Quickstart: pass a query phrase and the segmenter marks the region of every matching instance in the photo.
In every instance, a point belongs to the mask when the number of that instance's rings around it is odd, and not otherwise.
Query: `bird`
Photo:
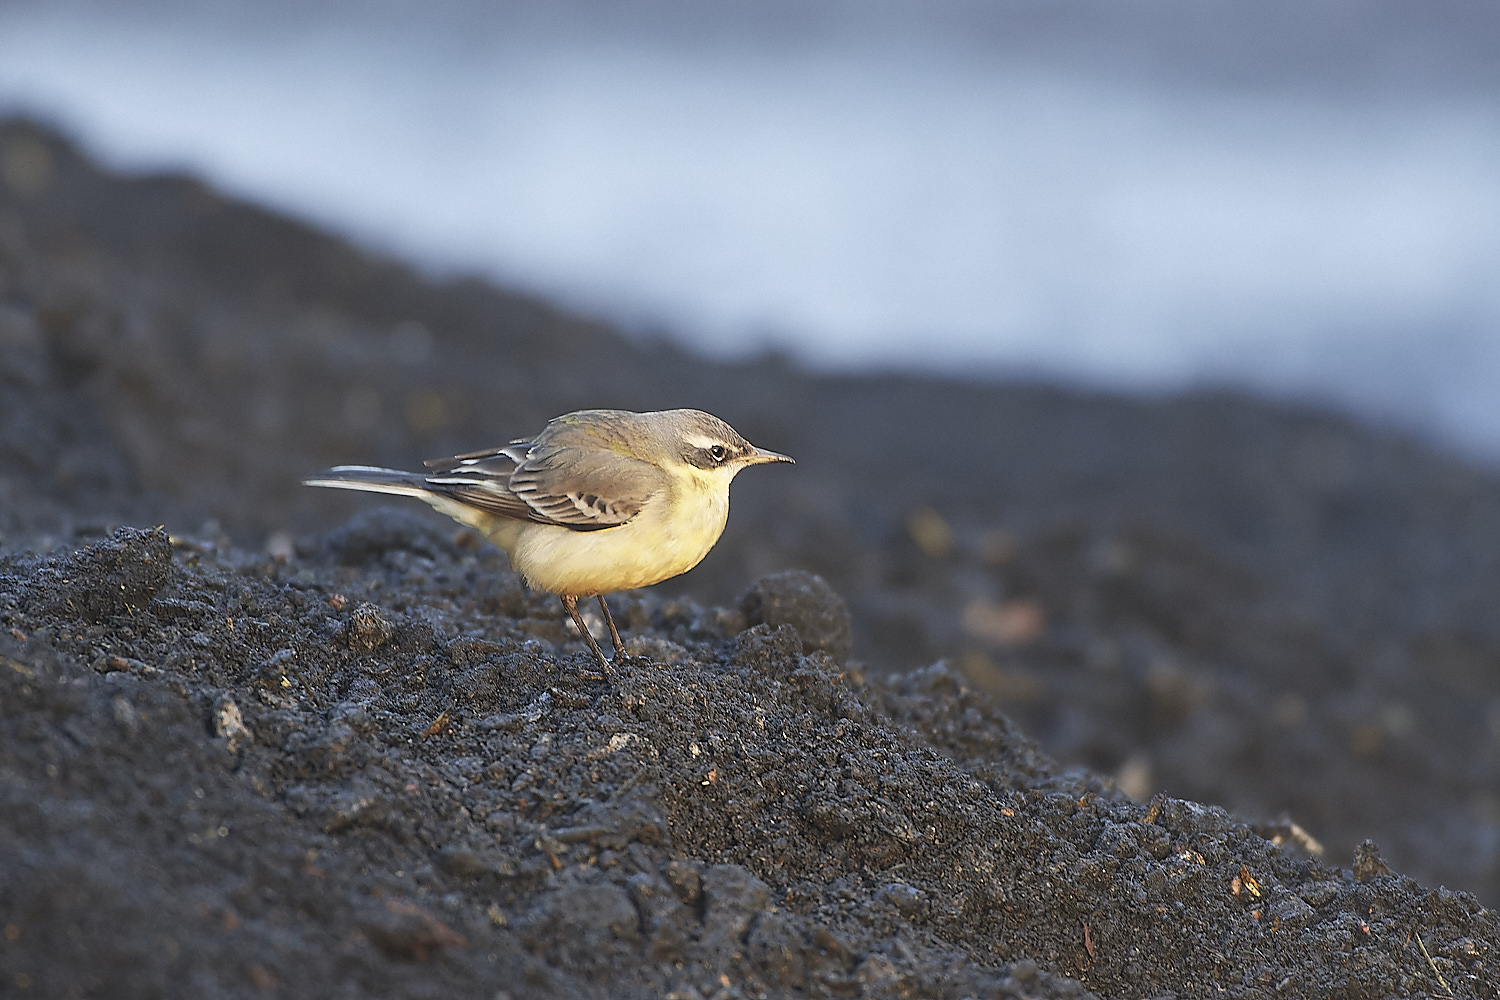
[[[477,531],[507,553],[512,566],[533,589],[557,595],[599,664],[612,677],[615,671],[578,611],[579,598],[596,597],[610,632],[617,662],[629,658],[603,595],[618,591],[649,586],[689,571],[703,559],[719,539],[727,522],[730,483],[739,471],[751,465],[795,462],[789,456],[755,447],[720,418],[695,408],[640,412],[588,408],[553,418],[536,437],[513,439],[506,445],[424,462],[423,473],[356,465],[334,467],[303,480],[304,485],[413,496]]]

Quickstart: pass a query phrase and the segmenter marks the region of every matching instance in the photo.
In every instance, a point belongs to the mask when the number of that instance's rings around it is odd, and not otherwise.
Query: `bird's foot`
[[[597,599],[610,634],[616,655],[615,658],[616,662],[628,661],[629,655],[626,650],[618,629],[609,610],[608,606],[603,596],[599,595]]]
[[[618,681],[620,678],[620,674],[616,667],[618,660],[612,661],[604,656],[601,650],[597,649],[593,650],[596,661],[600,667],[605,677],[612,681]]]

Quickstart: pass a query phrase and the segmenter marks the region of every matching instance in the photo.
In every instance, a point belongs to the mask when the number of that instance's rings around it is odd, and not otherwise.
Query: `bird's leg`
[[[616,660],[622,660],[628,656],[618,631],[602,593],[597,598],[610,632],[616,653]]]
[[[594,656],[601,666],[610,677],[617,677],[616,673],[591,633],[577,609],[577,596],[564,594],[559,596],[564,607],[587,642]]]

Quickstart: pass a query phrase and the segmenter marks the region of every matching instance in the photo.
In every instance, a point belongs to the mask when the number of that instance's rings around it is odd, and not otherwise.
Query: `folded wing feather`
[[[523,440],[501,448],[426,462],[433,471],[424,477],[428,489],[461,502],[499,515],[582,530],[597,530],[622,525],[635,517],[651,497],[666,488],[666,475],[654,465],[613,451],[555,446]]]

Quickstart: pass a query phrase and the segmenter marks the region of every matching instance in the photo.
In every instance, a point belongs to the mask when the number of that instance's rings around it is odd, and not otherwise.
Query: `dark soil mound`
[[[1065,775],[942,665],[873,683],[804,648],[792,627],[754,626],[688,602],[635,598],[622,608],[637,658],[611,683],[563,633],[552,600],[527,595],[493,549],[438,545],[404,519],[365,519],[375,544],[354,544],[349,530],[325,549],[361,553],[354,561],[252,559],[181,539],[172,581],[163,587],[161,533],[124,529],[67,559],[153,580],[154,598],[101,620],[70,610],[91,607],[97,587],[39,559],[4,565],[3,747],[0,898],[6,900],[6,978],[51,995],[333,995],[748,996],[1048,996],[1269,995],[1386,996],[1425,992],[1494,997],[1499,919],[1467,894],[1425,890],[1365,851],[1352,871],[1330,869],[1214,809],[1162,796],[1143,806],[1085,775]]]
[[[1328,414],[1213,393],[1149,402],[1030,386],[811,376],[776,360],[716,366],[474,281],[436,282],[183,178],[125,179],[102,172],[44,130],[0,125],[0,550],[0,856],[3,987],[43,995],[811,995],[1236,996],[1497,996],[1495,916],[1466,894],[1426,890],[1386,866],[1500,900],[1500,481],[1490,473]],[[437,516],[295,485],[302,475],[341,461],[401,465],[501,441],[577,406],[703,406],[800,465],[740,477],[728,534],[702,567],[669,585],[611,600],[639,658],[611,683],[594,671],[553,600],[524,591],[496,552]],[[1352,868],[1325,868],[1314,837]]]

